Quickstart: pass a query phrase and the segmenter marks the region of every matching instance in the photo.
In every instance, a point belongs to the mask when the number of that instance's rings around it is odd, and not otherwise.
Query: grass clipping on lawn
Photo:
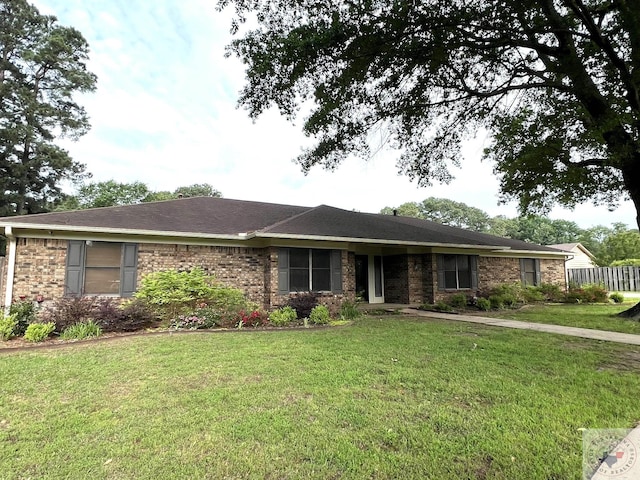
[[[640,419],[640,356],[636,347],[488,326],[397,317],[370,317],[340,329],[139,337],[62,349],[19,352],[0,356],[0,478],[156,478],[385,478],[484,479],[579,478],[581,470],[581,428],[630,428]]]

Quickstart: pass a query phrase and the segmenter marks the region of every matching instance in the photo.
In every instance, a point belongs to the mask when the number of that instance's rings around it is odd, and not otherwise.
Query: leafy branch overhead
[[[402,172],[424,184],[450,180],[449,167],[458,165],[461,143],[480,129],[487,129],[494,139],[485,152],[500,179],[503,200],[519,199],[521,209],[546,210],[556,202],[569,207],[588,200],[613,205],[628,195],[640,207],[640,2],[617,0],[532,0],[404,1],[218,0],[219,9],[233,5],[236,15],[231,31],[237,35],[228,48],[229,55],[237,55],[247,66],[247,80],[239,100],[253,118],[274,105],[291,120],[299,114],[301,107],[312,109],[304,124],[304,131],[318,141],[297,159],[305,171],[318,164],[332,169],[352,153],[368,158],[372,152],[370,133],[381,130],[387,133],[389,144],[402,150],[397,164]]]

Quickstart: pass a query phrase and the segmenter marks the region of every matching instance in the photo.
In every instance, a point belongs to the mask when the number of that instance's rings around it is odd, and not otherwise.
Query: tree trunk
[[[631,319],[640,321],[640,302],[630,308],[618,314],[619,317]]]

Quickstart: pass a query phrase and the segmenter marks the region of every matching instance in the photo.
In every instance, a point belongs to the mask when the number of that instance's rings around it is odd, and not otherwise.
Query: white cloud
[[[430,196],[451,198],[481,208],[491,215],[516,216],[514,205],[497,206],[498,183],[489,164],[480,162],[483,139],[470,142],[464,150],[463,168],[453,170],[456,180],[449,185],[419,188],[405,177],[397,176],[394,152],[384,151],[368,163],[352,158],[331,173],[316,167],[306,177],[292,161],[309,142],[296,126],[291,125],[276,112],[269,111],[253,123],[245,111],[236,109],[237,94],[244,82],[243,65],[235,58],[224,58],[224,47],[229,41],[230,12],[216,13],[214,0],[197,0],[138,2],[87,0],[36,0],[36,4],[42,12],[56,15],[62,24],[74,26],[87,38],[91,49],[90,69],[99,76],[98,92],[79,98],[91,116],[93,130],[77,142],[65,144],[75,159],[84,163],[97,180],[143,181],[153,189],[173,190],[178,186],[207,181],[229,198],[309,205],[327,204],[343,208],[374,212],[409,201],[420,201]],[[584,226],[620,221],[634,225],[635,211],[628,201],[616,213],[588,205],[571,212],[557,208],[550,216],[574,221]]]

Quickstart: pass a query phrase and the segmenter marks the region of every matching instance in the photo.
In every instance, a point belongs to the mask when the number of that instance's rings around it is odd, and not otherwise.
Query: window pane
[[[525,259],[523,260],[524,266],[524,271],[527,272],[535,272],[535,260],[533,259]]]
[[[470,257],[466,255],[458,255],[457,258],[457,263],[458,271],[461,272],[466,272],[470,270],[469,264],[470,260]]]
[[[120,267],[121,261],[121,257],[122,245],[118,243],[113,243],[95,242],[91,245],[86,245],[86,267]]]
[[[313,275],[312,280],[312,291],[331,291],[330,274],[330,269],[316,269],[314,268],[312,272]]]
[[[323,268],[330,269],[331,251],[329,250],[312,250],[312,264],[313,268]]]
[[[535,284],[536,277],[535,272],[526,272],[524,275],[524,279],[525,285],[532,286],[536,285]]]
[[[309,249],[300,249],[292,248],[289,252],[289,263],[291,268],[309,268]]]
[[[84,294],[119,294],[120,284],[120,268],[85,268],[85,277]]]
[[[456,259],[456,255],[443,255],[444,259],[444,263],[443,261],[445,271],[456,271],[457,265]]]
[[[458,288],[461,289],[466,289],[471,288],[471,277],[470,272],[471,271],[468,270],[464,271],[459,271],[458,276]]]
[[[445,283],[444,288],[450,289],[454,289],[458,288],[457,285],[457,275],[455,271],[445,271],[444,274],[444,281]]]
[[[290,268],[290,291],[295,292],[300,292],[309,291],[309,269],[298,269]]]

